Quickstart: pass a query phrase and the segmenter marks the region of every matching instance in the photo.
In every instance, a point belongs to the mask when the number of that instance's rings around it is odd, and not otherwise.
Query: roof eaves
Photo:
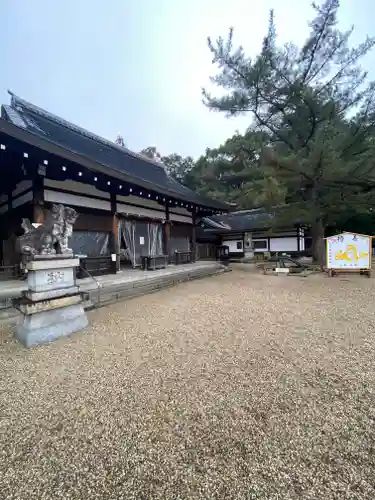
[[[204,217],[206,218],[202,218],[202,222],[212,227],[212,228],[219,229],[231,230],[231,227],[227,224],[226,224],[221,221],[216,221],[209,217]]]
[[[125,173],[109,167],[97,161],[84,156],[79,153],[64,147],[46,137],[41,136],[34,133],[23,127],[17,125],[10,120],[4,119],[0,119],[0,131],[16,139],[66,159],[99,172],[108,174],[108,170],[111,170],[111,175],[126,182],[130,182],[143,187],[152,191],[156,191],[172,198],[179,199],[181,194],[162,186],[157,186],[144,179],[139,179]],[[226,209],[220,201],[212,200],[206,204],[193,199],[187,201],[198,206],[203,205],[214,210],[224,210]]]
[[[203,195],[198,194],[199,198],[205,203],[212,203],[214,200],[218,207],[219,206],[220,206],[222,210],[229,210],[229,205],[225,202],[223,202],[215,200],[210,199]],[[192,195],[197,196],[197,194],[192,190],[184,185],[180,183],[175,179],[167,174],[172,185],[173,184],[177,184],[186,194],[187,195]]]
[[[111,141],[89,131],[37,106],[21,98],[9,90],[7,91],[11,96],[11,106],[15,111],[18,108],[24,108],[29,111],[30,111],[69,129],[102,144],[118,150],[133,157],[152,164],[159,168],[165,169],[164,164],[156,161],[144,155],[132,151]]]
[[[178,198],[185,193],[186,197],[191,197],[189,201],[197,205],[203,205],[216,210],[228,210],[229,206],[227,204],[198,195],[198,201],[196,200],[197,194],[171,177],[167,172],[163,164],[147,157],[127,149],[67,121],[19,97],[9,90],[7,91],[11,96],[11,106],[4,106],[10,122],[26,130],[28,129],[25,117],[22,117],[20,113],[25,110],[38,115],[59,125],[67,128],[81,135],[106,146],[117,150],[126,155],[129,155],[144,162],[150,163],[157,168],[163,169],[170,183],[177,185],[176,190],[167,187],[159,186],[162,189],[170,193],[169,196]],[[37,127],[44,136],[43,130],[40,130],[35,123],[32,123],[33,128]],[[140,180],[148,182],[147,180],[134,177],[135,182]],[[115,169],[109,167],[112,171],[119,172]],[[28,116],[27,120],[31,120]]]
[[[4,115],[5,113],[5,119],[10,122],[17,126],[22,128],[27,129],[27,126],[23,119],[17,110],[8,105],[3,105],[2,108],[3,113],[1,114]]]

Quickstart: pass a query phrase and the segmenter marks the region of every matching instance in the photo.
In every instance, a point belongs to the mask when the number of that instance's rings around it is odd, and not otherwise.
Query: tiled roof
[[[237,212],[233,212],[226,215],[219,215],[210,217],[206,217],[201,220],[206,229],[227,232],[229,231],[238,232],[263,228],[270,224],[274,218],[273,214],[268,213],[263,209],[257,209],[253,210],[246,210]]]
[[[233,232],[241,232],[265,229],[271,227],[273,222],[276,218],[276,214],[265,210],[264,208],[246,210],[234,212],[223,215],[214,215],[210,217],[201,218],[201,223],[206,231],[218,233]],[[302,223],[302,219],[296,218],[290,225]]]
[[[223,210],[227,210],[227,205],[217,201],[198,195],[169,176],[161,164],[96,135],[20,98],[11,93],[12,98],[10,106],[4,104],[3,109],[6,119],[15,125],[26,130],[63,148],[107,167],[115,178],[117,172],[131,176],[136,184],[137,180],[145,181],[154,185],[156,191],[203,206]]]

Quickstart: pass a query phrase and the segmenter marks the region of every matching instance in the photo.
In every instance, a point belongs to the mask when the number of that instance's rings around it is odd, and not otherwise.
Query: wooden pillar
[[[33,218],[32,223],[42,224],[45,219],[44,204],[44,177],[37,175],[33,180]]]
[[[196,210],[197,209],[193,208],[192,217],[192,249],[191,247],[192,255],[192,261],[195,262],[197,258],[197,254],[196,237],[196,223],[197,219],[196,214]]]
[[[2,265],[8,265],[19,264],[20,260],[20,256],[16,251],[16,239],[17,237],[15,233],[14,221],[12,211],[13,206],[12,195],[12,188],[10,188],[7,194],[7,212],[2,215],[2,219],[1,224],[2,228],[1,257],[1,261]],[[5,253],[4,251],[4,243],[5,239],[10,240],[13,244],[11,249],[8,245]]]
[[[9,191],[7,195],[8,214],[8,216],[11,212],[12,208],[12,191]]]
[[[0,265],[4,265],[4,249],[5,231],[5,218],[4,214],[1,214],[0,217]]]
[[[38,203],[35,203],[33,209],[33,222],[38,224],[42,224],[44,222],[45,216],[44,211],[44,207]]]
[[[170,258],[170,220],[169,207],[170,206],[166,205],[165,209],[165,213],[164,234],[164,251],[166,255]]]
[[[111,228],[110,249],[111,255],[115,255],[115,261],[113,259],[111,268],[113,273],[115,273],[120,270],[120,262],[119,239],[119,219],[117,213],[117,202],[115,193],[111,193],[110,199],[111,203]]]

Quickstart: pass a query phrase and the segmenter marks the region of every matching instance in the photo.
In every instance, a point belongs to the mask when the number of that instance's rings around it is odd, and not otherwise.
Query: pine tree
[[[185,185],[189,184],[189,175],[194,167],[194,161],[192,157],[183,157],[178,154],[174,153],[169,155],[160,157],[163,164],[167,172],[171,177]]]
[[[267,177],[264,171],[259,170],[259,161],[263,143],[269,137],[263,133],[248,131],[243,135],[238,132],[217,148],[206,150],[205,154],[200,157],[191,173],[191,177],[195,179],[197,191],[226,202],[235,203],[238,208],[254,208],[265,205],[272,205],[284,202],[286,194],[285,189],[269,171]]]
[[[262,163],[267,169],[271,168],[273,177],[286,188],[293,212],[289,217],[302,215],[311,226],[313,241],[313,254],[316,261],[323,262],[323,240],[325,229],[340,210],[354,203],[358,210],[368,211],[374,197],[372,191],[375,187],[374,139],[375,121],[375,82],[367,82],[367,72],[360,67],[360,59],[374,47],[375,39],[367,37],[358,47],[350,48],[349,40],[354,28],[342,33],[337,27],[337,16],[340,0],[327,0],[321,5],[312,4],[316,15],[309,25],[311,32],[301,49],[291,43],[278,47],[273,10],[270,15],[268,32],[264,38],[261,53],[253,60],[247,56],[242,47],[234,48],[232,28],[226,41],[221,36],[214,43],[209,37],[208,44],[213,56],[213,62],[221,71],[211,79],[215,84],[225,90],[225,96],[216,97],[203,90],[204,102],[211,109],[223,112],[230,116],[249,113],[253,116],[252,130],[268,134],[262,153]]]

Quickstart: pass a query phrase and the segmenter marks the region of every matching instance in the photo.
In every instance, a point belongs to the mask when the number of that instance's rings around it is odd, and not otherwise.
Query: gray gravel
[[[1,392],[0,491],[1,499],[230,499],[375,499],[375,388],[374,384],[375,350],[375,280],[357,277],[345,280],[312,276],[308,278],[262,276],[238,270],[224,275],[180,285],[175,288],[122,303],[90,313],[91,326],[87,331],[34,350],[23,349],[4,326],[0,333]]]

